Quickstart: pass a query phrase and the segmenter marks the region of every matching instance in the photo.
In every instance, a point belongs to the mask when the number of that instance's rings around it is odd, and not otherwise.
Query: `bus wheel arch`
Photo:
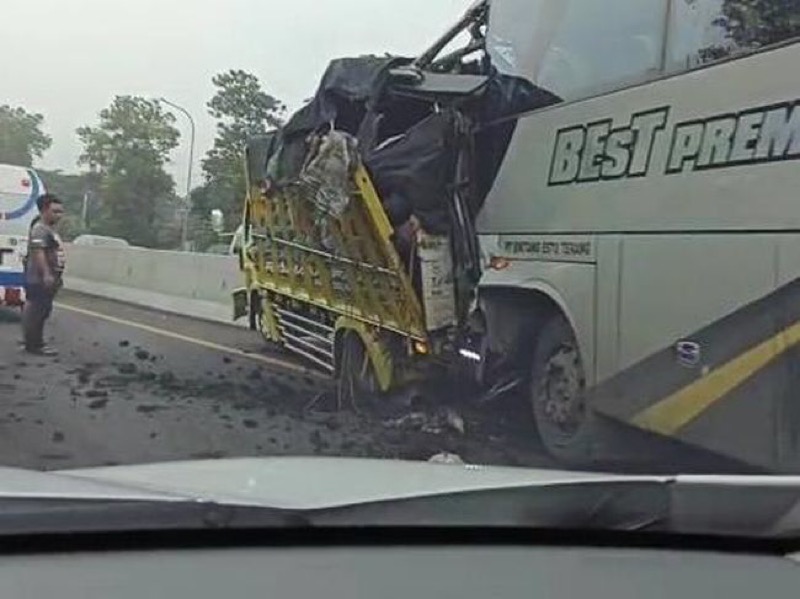
[[[520,358],[518,362],[513,356],[520,356],[526,348],[535,343],[538,333],[546,321],[560,314],[572,324],[572,321],[564,304],[556,293],[547,289],[510,287],[490,287],[481,289],[478,307],[480,314],[472,317],[480,320],[485,328],[488,350],[498,355],[508,355],[518,368],[527,368],[527,360]]]
[[[490,288],[481,291],[480,312],[485,323],[489,347],[493,353],[505,355],[506,365],[522,378],[526,411],[530,413],[539,436],[546,450],[557,459],[571,465],[590,462],[596,428],[596,416],[588,403],[586,362],[575,332],[574,324],[569,311],[556,293],[544,289]]]

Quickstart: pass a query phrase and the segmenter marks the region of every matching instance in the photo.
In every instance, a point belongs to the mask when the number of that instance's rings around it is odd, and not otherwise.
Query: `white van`
[[[24,261],[27,251],[27,242],[30,225],[37,212],[36,200],[45,190],[42,180],[33,169],[17,166],[0,164],[0,305],[20,306],[25,302]]]

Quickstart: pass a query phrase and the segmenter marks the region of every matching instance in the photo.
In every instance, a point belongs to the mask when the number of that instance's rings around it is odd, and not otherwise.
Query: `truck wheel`
[[[337,396],[340,409],[348,406],[357,411],[362,407],[369,407],[380,392],[380,388],[374,368],[362,340],[359,335],[353,332],[347,332],[342,337],[337,368]]]
[[[277,346],[283,345],[275,340],[270,333],[269,327],[265,320],[264,302],[269,301],[269,299],[258,294],[252,294],[251,312],[254,316],[256,330],[257,330],[266,344],[273,348]]]
[[[557,459],[572,465],[589,462],[591,456],[593,437],[596,427],[596,418],[587,402],[585,374],[577,342],[570,326],[563,316],[558,315],[546,322],[540,333],[536,346],[531,372],[530,398],[536,425],[542,442],[548,452]]]
[[[264,316],[263,309],[259,308],[259,311],[256,316],[256,327],[263,339],[268,345],[273,346],[275,345],[275,341],[271,337],[268,332],[268,330],[264,322]]]

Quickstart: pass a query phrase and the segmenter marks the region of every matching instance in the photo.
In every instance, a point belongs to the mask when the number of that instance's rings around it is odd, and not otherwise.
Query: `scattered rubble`
[[[92,410],[96,410],[105,408],[109,402],[109,398],[105,398],[99,399],[93,401],[88,404],[88,408]]]
[[[118,371],[122,374],[127,375],[131,375],[136,374],[138,370],[136,365],[132,363],[125,363],[118,366]]]
[[[444,452],[435,455],[431,457],[428,461],[430,463],[441,464],[462,465],[466,463],[463,460],[459,455],[451,453]]]
[[[466,434],[466,425],[462,416],[452,408],[443,408],[431,413],[419,411],[409,413],[399,417],[384,421],[384,426],[389,429],[416,430],[427,434],[440,435],[449,431],[458,433],[462,435]]]

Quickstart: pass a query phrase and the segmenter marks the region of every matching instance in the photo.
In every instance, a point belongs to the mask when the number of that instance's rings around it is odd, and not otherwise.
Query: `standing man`
[[[26,278],[26,302],[22,319],[25,350],[29,353],[46,356],[58,355],[56,351],[44,345],[44,325],[52,310],[54,297],[62,285],[62,276],[65,264],[63,242],[54,229],[64,214],[63,203],[53,194],[45,194],[36,201],[40,214],[38,221],[31,227],[28,244],[28,255],[25,272]]]

